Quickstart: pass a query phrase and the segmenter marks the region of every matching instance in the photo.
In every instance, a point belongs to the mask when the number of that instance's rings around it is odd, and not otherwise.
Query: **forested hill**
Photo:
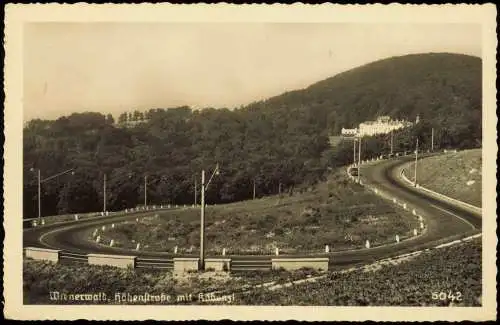
[[[328,143],[328,134],[338,134],[342,127],[351,127],[382,114],[412,120],[420,113],[421,121],[418,126],[395,134],[395,150],[412,150],[416,135],[422,148],[429,148],[431,128],[435,128],[435,147],[478,147],[481,142],[481,60],[470,56],[447,54],[421,54],[388,59],[345,72],[301,90],[291,92],[234,110],[213,108],[195,111],[187,107],[169,108],[152,108],[146,112],[124,112],[116,123],[111,115],[104,113],[75,113],[53,121],[33,120],[26,123],[23,135],[23,155],[24,217],[37,216],[37,174],[30,169],[40,169],[42,179],[74,167],[75,174],[58,177],[42,184],[42,215],[72,212],[101,211],[103,204],[103,177],[107,177],[107,207],[111,211],[144,203],[144,176],[147,175],[148,204],[172,203],[190,205],[194,200],[194,179],[199,182],[202,168],[209,173],[218,162],[222,173],[215,177],[206,197],[209,203],[236,201],[252,198],[254,180],[257,196],[276,193],[281,189],[290,193],[300,185],[315,183],[323,177],[327,168],[350,163],[352,158],[352,144],[345,142],[331,149]],[[388,138],[383,136],[365,140],[362,158],[388,151]]]
[[[342,127],[355,127],[361,122],[373,119],[381,115],[388,115],[394,118],[413,120],[419,114],[421,119],[431,121],[436,126],[448,128],[467,128],[472,125],[476,136],[481,134],[482,72],[481,58],[466,55],[442,53],[430,53],[409,55],[384,59],[342,73],[314,84],[305,89],[289,92],[267,100],[251,104],[250,109],[266,108],[271,110],[280,108],[301,107],[314,111],[317,116],[333,134],[338,134]]]

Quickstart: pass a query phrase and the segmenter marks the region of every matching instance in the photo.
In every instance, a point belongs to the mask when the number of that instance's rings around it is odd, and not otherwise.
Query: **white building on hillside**
[[[352,136],[356,136],[358,134],[358,130],[357,128],[351,129],[342,128],[341,132],[342,136],[346,136],[347,137]]]
[[[379,134],[386,134],[392,131],[412,126],[414,124],[405,120],[393,120],[388,116],[380,116],[374,121],[367,121],[359,124],[359,127],[355,129],[348,129],[342,128],[342,135],[347,137],[348,136],[371,136]],[[419,122],[419,117],[417,116],[415,124]]]

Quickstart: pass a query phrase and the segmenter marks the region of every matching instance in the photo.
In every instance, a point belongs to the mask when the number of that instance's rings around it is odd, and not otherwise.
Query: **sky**
[[[219,108],[223,107],[232,108],[281,94],[287,91],[304,88],[316,82],[361,65],[389,57],[418,53],[440,52],[461,53],[481,57],[481,24],[415,24],[275,23],[60,23],[27,23],[24,28],[23,51],[23,100],[25,122],[34,118],[52,119],[75,112],[93,111],[113,114],[116,118],[121,112],[188,105],[195,108],[212,107]]]

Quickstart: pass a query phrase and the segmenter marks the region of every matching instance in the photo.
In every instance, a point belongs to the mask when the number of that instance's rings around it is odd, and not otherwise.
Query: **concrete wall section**
[[[194,271],[199,269],[199,258],[174,258],[174,272],[179,272]]]
[[[51,261],[56,263],[59,261],[60,251],[61,250],[56,250],[40,248],[30,247],[26,247],[25,249],[25,253],[26,257],[31,258],[35,260],[42,260]]]
[[[307,268],[320,269],[324,271],[328,270],[328,266],[329,258],[272,258],[272,269],[284,268],[286,270],[295,270],[303,268]]]
[[[130,267],[135,268],[136,260],[136,256],[107,255],[101,254],[88,254],[88,263],[91,265],[102,265],[113,266],[122,268],[126,268]]]
[[[213,258],[209,259],[205,259],[205,270],[209,269],[213,269],[216,271],[230,271],[230,269],[231,259]]]

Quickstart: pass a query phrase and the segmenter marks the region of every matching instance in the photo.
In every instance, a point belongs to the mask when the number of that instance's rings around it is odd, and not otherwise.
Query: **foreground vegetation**
[[[23,295],[25,304],[180,304],[199,304],[203,303],[253,305],[308,305],[363,306],[367,305],[382,306],[480,306],[482,289],[481,254],[481,240],[477,239],[465,243],[424,252],[411,259],[392,264],[380,265],[375,268],[366,267],[350,271],[321,273],[311,270],[286,271],[242,272],[237,274],[199,273],[189,273],[183,276],[175,276],[166,271],[135,269],[119,269],[111,267],[82,265],[63,265],[26,259],[23,264]],[[106,300],[54,300],[54,292],[59,292],[59,297],[80,294],[106,294]],[[172,297],[170,301],[144,301],[120,300],[123,293],[128,293],[130,297],[148,294],[159,297],[161,294]],[[203,301],[200,297],[200,293],[207,294],[211,293],[216,297],[227,297],[225,301]]]
[[[455,152],[449,152],[443,155],[425,158],[418,162],[418,175],[419,183],[423,186],[443,194],[470,204],[480,207],[482,206],[482,148]],[[414,170],[413,162],[410,166],[410,171]],[[413,173],[409,173],[412,180],[413,180]]]
[[[352,142],[345,141],[330,149],[328,135],[339,135],[342,127],[355,127],[361,122],[383,115],[414,121],[418,114],[422,120],[417,126],[394,134],[394,150],[412,150],[417,137],[422,148],[429,148],[431,129],[435,129],[435,145],[440,148],[455,147],[471,148],[481,145],[481,59],[465,55],[443,54],[422,54],[392,58],[376,62],[345,72],[301,90],[290,92],[240,108],[192,110],[188,107],[168,108],[152,108],[146,112],[125,112],[116,122],[110,114],[90,113],[72,114],[53,121],[36,120],[28,121],[23,131],[23,181],[24,219],[37,215],[37,175],[30,168],[40,169],[42,178],[76,167],[74,176],[65,175],[44,183],[42,187],[42,215],[101,211],[103,207],[103,179],[107,176],[107,207],[111,212],[133,207],[144,202],[144,176],[147,175],[147,190],[148,204],[193,204],[196,177],[199,189],[201,170],[211,171],[217,162],[221,165],[221,174],[214,178],[206,199],[213,203],[234,202],[251,198],[255,181],[257,198],[278,193],[280,189],[291,192],[296,186],[313,184],[323,179],[329,167],[342,166],[352,161]],[[368,139],[364,142],[361,159],[389,151],[389,140],[387,135]],[[125,121],[131,120],[133,127],[127,127]]]
[[[470,242],[448,247],[433,250],[428,253],[423,253],[411,260],[402,262],[397,265],[386,265],[374,271],[367,271],[363,269],[345,273],[332,272],[326,278],[312,283],[292,286],[278,290],[257,289],[242,296],[238,303],[256,305],[324,305],[347,306],[458,306],[481,306],[482,278],[481,239],[476,239]]]
[[[249,289],[267,283],[284,283],[291,280],[295,280],[318,275],[316,271],[307,269],[290,272],[281,270],[255,271],[233,274],[228,274],[224,272],[193,272],[181,275],[174,275],[170,271],[150,269],[121,269],[107,266],[59,264],[48,262],[25,259],[23,263],[23,300],[25,304],[189,304],[210,303],[210,301],[201,301],[200,294],[214,293],[218,296],[236,296]],[[142,301],[146,292],[150,296],[156,296],[162,301]],[[143,296],[135,301],[130,300],[135,296]],[[233,300],[221,303],[234,303],[237,301]],[[74,295],[83,295],[76,300]],[[123,298],[124,293],[128,298]],[[166,300],[167,295],[171,298]]]
[[[206,228],[207,248],[209,253],[220,255],[224,247],[227,254],[273,254],[276,246],[284,253],[307,252],[322,252],[328,244],[331,250],[339,250],[363,247],[368,239],[373,247],[394,241],[397,234],[402,239],[413,235],[413,230],[419,226],[417,218],[410,213],[398,208],[357,184],[348,181],[344,170],[338,170],[329,176],[327,181],[311,187],[296,189],[295,194],[287,193],[281,196],[274,196],[219,206],[209,206],[206,210]],[[88,233],[89,240],[94,240],[98,235],[102,244],[109,244],[112,239],[115,247],[135,248],[139,242],[141,250],[172,251],[176,245],[180,252],[191,252],[197,248],[199,240],[199,208],[187,208],[189,209],[160,212],[153,216],[115,224],[114,228],[100,229],[90,229]]]

